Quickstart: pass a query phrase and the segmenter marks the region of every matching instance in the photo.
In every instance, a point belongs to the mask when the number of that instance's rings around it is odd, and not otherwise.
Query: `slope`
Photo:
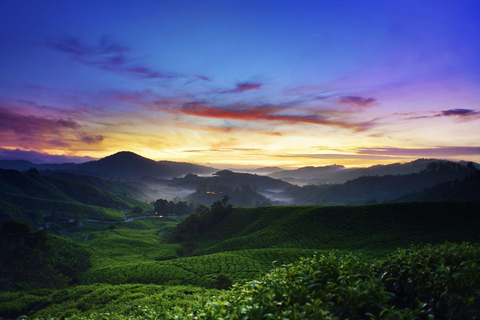
[[[442,202],[398,203],[347,207],[343,206],[331,207],[266,207],[250,209],[236,208],[222,220],[202,234],[195,243],[196,247],[194,253],[198,254],[250,249],[273,248],[297,248],[308,249],[360,251],[373,256],[401,247],[408,246],[414,242],[435,243],[446,241],[478,241],[480,234],[478,230],[480,223],[480,205],[468,203]]]

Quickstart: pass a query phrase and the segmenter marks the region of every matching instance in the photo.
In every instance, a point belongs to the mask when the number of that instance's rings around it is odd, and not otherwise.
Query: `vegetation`
[[[446,243],[441,245],[416,246],[394,252],[382,261],[368,263],[352,255],[340,255],[335,252],[314,255],[291,264],[276,266],[268,273],[252,281],[234,285],[232,289],[221,292],[193,287],[165,287],[154,285],[100,285],[80,286],[60,291],[45,290],[29,291],[23,294],[6,292],[1,294],[0,316],[11,318],[24,314],[37,317],[68,317],[86,319],[129,319],[136,318],[167,319],[371,319],[478,319],[480,307],[480,247],[476,245]]]
[[[215,224],[196,237],[194,254],[200,254],[240,250],[268,248],[296,248],[324,250],[338,249],[347,252],[361,252],[368,257],[377,258],[400,247],[407,247],[413,243],[440,243],[444,241],[464,241],[479,242],[478,227],[480,223],[480,205],[476,204],[448,202],[433,203],[395,203],[349,207],[345,206],[327,207],[283,207],[235,208],[221,220],[214,220]],[[196,225],[186,220],[177,226],[176,230],[187,228],[194,229]]]
[[[194,211],[185,202],[160,199],[153,205],[163,217],[149,215],[152,206],[84,183],[85,177],[64,179],[58,176],[44,177],[34,170],[24,173],[3,169],[0,173],[0,318],[12,319],[25,315],[35,318],[125,319],[129,318],[178,319],[194,318],[201,319],[273,319],[282,318],[315,319],[476,319],[480,308],[480,251],[478,246],[459,242],[479,242],[480,204],[451,202],[422,202],[323,207],[318,206],[234,208],[223,184],[199,184],[203,196],[216,196],[211,206],[200,205],[190,216],[179,216],[179,212]],[[467,178],[444,188],[464,191],[470,185],[474,190],[478,179],[472,166],[458,167],[431,164],[423,175],[464,174],[464,167],[472,173]],[[239,201],[257,200],[254,186],[235,186],[232,190]],[[412,178],[386,176],[385,181]],[[365,187],[364,178],[352,183]],[[230,177],[231,172],[222,172],[221,176]],[[326,189],[344,187],[326,185]]]
[[[11,219],[20,220],[37,228],[48,222],[65,222],[69,220],[89,219],[119,221],[123,220],[123,215],[118,211],[120,207],[127,210],[136,207],[146,210],[152,209],[149,205],[134,199],[113,194],[85,183],[40,175],[37,170],[30,170],[25,173],[14,170],[6,170],[0,169],[0,218],[4,221]],[[56,217],[52,220],[48,217]]]
[[[41,287],[46,288],[59,288],[79,282],[80,274],[90,266],[89,253],[80,245],[66,239],[52,235],[48,235],[46,230],[32,231],[27,224],[13,220],[9,220],[3,223],[0,229],[0,290],[12,289],[16,290]]]

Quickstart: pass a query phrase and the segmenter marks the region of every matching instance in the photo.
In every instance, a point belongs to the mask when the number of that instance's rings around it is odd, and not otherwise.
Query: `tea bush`
[[[425,314],[431,315],[438,319],[478,319],[480,315],[480,249],[479,245],[446,243],[441,245],[416,246],[408,249],[400,249],[394,253],[389,255],[386,260],[378,264],[377,268],[383,272],[382,279],[387,290],[395,295],[393,303],[400,307],[414,308],[420,304]]]

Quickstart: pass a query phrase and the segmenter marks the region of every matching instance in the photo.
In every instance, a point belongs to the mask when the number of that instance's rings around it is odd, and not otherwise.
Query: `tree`
[[[108,228],[112,233],[116,228],[117,227],[113,224],[111,224]]]
[[[143,209],[142,208],[138,206],[134,206],[132,210],[132,213],[137,214],[141,214],[143,213]]]

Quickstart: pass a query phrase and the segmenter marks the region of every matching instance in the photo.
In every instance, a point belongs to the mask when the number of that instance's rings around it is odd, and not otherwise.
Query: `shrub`
[[[425,320],[430,314],[437,319],[478,319],[480,307],[480,249],[479,245],[446,243],[442,245],[415,246],[408,249],[400,249],[388,256],[386,260],[377,265],[378,270],[384,272],[382,278],[388,291],[396,296],[391,302],[400,308],[410,308],[421,307],[423,311]]]
[[[310,259],[303,259],[296,263],[273,269],[270,273],[256,280],[240,285],[234,285],[231,291],[213,301],[207,303],[197,315],[201,319],[216,319],[220,318],[241,319],[259,319],[263,318],[272,319],[323,319],[331,317],[335,317],[354,319],[367,319],[372,316],[379,316],[386,306],[390,295],[385,291],[382,283],[369,266],[352,255],[340,257],[332,253],[325,256],[315,256]]]

